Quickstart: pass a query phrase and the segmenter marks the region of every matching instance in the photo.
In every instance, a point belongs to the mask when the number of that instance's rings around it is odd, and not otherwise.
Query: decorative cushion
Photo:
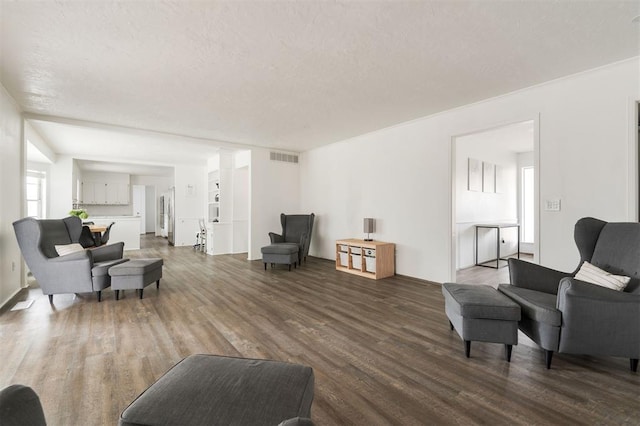
[[[59,245],[55,245],[55,249],[59,256],[62,256],[70,254],[76,252],[85,250],[80,244],[76,243],[71,243],[73,244]]]
[[[623,291],[629,282],[631,278],[624,276],[611,274],[585,261],[574,278],[583,281],[618,291]]]

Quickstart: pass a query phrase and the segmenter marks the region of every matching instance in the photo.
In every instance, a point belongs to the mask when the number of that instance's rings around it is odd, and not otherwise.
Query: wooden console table
[[[517,258],[520,259],[520,225],[517,223],[502,223],[500,224],[479,224],[475,225],[475,265],[499,269],[500,267],[499,260],[507,260],[507,257],[501,257],[500,253],[501,229],[517,227]],[[492,229],[496,229],[497,238],[496,239],[496,266],[488,265],[485,263],[493,262],[493,260],[486,261],[478,264],[478,230],[481,228]]]
[[[375,279],[381,279],[395,275],[395,244],[378,241],[367,241],[359,239],[345,239],[336,241],[336,270],[342,271],[368,278]]]

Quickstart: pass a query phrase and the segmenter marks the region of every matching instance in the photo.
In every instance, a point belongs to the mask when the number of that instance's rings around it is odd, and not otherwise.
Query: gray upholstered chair
[[[82,224],[80,219],[74,216],[61,219],[50,219],[40,220],[32,218],[24,218],[13,223],[16,236],[23,256],[27,265],[40,286],[44,294],[48,295],[51,303],[55,294],[96,292],[99,302],[101,299],[101,291],[110,285],[109,267],[127,261],[123,256],[124,243],[121,242],[92,249],[82,250],[63,256],[59,256],[55,246],[78,243],[82,232]]]
[[[640,223],[609,223],[593,218],[582,218],[575,224],[574,236],[581,258],[577,270],[571,273],[561,272],[538,265],[514,259],[509,259],[511,285],[501,284],[498,289],[519,304],[522,310],[522,317],[518,328],[545,350],[547,368],[550,368],[553,352],[629,358],[631,370],[636,372],[640,355]],[[573,278],[585,261],[612,274],[627,276],[631,278],[624,291],[617,291]]]
[[[299,245],[298,256],[298,264],[301,264],[302,260],[306,261],[309,250],[315,216],[314,213],[307,215],[302,214],[290,215],[285,215],[283,212],[280,216],[282,227],[282,234],[278,234],[271,232],[269,233],[271,244],[286,243],[295,243]]]
[[[22,385],[12,385],[5,388],[0,391],[0,424],[4,426],[46,426],[46,422],[44,412],[38,396],[32,388]]]

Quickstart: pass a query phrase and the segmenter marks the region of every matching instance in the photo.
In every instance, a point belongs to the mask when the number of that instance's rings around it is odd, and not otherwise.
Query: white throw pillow
[[[62,256],[70,254],[76,252],[85,250],[84,249],[80,244],[76,243],[71,243],[73,244],[63,245],[55,245],[55,249],[59,256]]]
[[[611,274],[585,261],[578,272],[575,276],[576,279],[594,284],[619,291],[623,291],[629,282],[631,278],[629,277]]]

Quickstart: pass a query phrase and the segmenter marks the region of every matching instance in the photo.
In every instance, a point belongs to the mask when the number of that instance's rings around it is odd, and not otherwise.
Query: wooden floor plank
[[[126,291],[117,302],[111,289],[105,290],[100,304],[93,295],[55,295],[53,306],[37,287],[24,293],[36,303],[24,311],[6,311],[0,315],[1,356],[0,387],[19,382],[31,386],[40,394],[49,425],[116,425],[120,411],[181,358],[196,353],[276,359],[313,366],[316,380],[312,418],[317,425],[528,424],[637,424],[640,418],[640,375],[629,372],[628,360],[605,357],[555,355],[552,370],[545,370],[543,352],[533,345],[516,345],[511,363],[504,362],[502,345],[473,342],[470,359],[465,358],[462,340],[448,326],[440,285],[402,276],[375,281],[336,271],[334,262],[313,258],[291,272],[281,267],[263,269],[262,261],[248,262],[245,255],[208,256],[189,248],[172,248],[164,239],[146,236],[141,250],[126,252],[131,258],[164,257],[164,275],[159,289],[148,286],[141,301],[134,291]],[[505,281],[505,270],[463,270],[458,278],[466,282],[495,285]]]

